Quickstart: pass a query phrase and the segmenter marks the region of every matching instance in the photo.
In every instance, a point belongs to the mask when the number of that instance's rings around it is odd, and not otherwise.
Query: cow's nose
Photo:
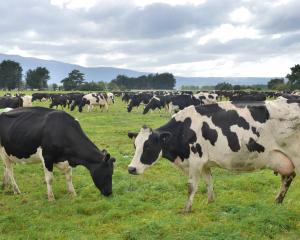
[[[137,174],[136,169],[135,167],[128,167],[128,172],[131,174]]]

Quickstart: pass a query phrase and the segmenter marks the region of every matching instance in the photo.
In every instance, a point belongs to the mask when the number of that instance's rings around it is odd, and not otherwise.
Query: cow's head
[[[104,160],[99,163],[95,164],[91,169],[91,173],[93,181],[96,186],[104,196],[108,196],[112,194],[112,185],[113,165],[114,161],[115,163],[115,158],[111,158],[110,154],[103,150],[104,156]]]
[[[162,154],[163,147],[167,144],[170,139],[172,135],[170,132],[153,130],[145,126],[138,132],[140,133],[135,133],[129,132],[128,137],[134,140],[135,153],[133,158],[128,168],[128,172],[131,174],[142,174],[146,168],[150,166],[156,162]]]

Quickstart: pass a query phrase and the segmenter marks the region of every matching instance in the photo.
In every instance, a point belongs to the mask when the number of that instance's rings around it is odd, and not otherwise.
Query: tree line
[[[85,79],[85,75],[76,69],[72,70],[65,78],[60,81],[61,85],[55,83],[49,86],[48,87],[48,82],[50,79],[50,73],[46,67],[38,67],[34,69],[29,69],[25,74],[24,80],[22,80],[22,76],[23,69],[19,63],[11,60],[3,60],[0,64],[0,89],[26,89],[26,88],[42,90],[50,88],[50,89],[55,90],[59,89],[68,91],[72,90],[93,91],[115,90],[138,89],[174,89],[176,81],[172,73],[152,74],[144,75],[137,77],[130,77],[123,75],[119,75],[114,79],[108,83],[102,81],[96,82],[87,82]],[[248,86],[242,85],[232,85],[226,82],[220,83],[215,86],[205,86],[200,89],[204,89],[233,90],[253,89],[254,90],[268,89],[281,91],[288,90],[293,90],[300,89],[300,65],[298,64],[290,68],[291,72],[286,75],[287,82],[285,82],[284,78],[276,78],[272,79],[265,85],[252,85]],[[190,89],[199,90],[199,86],[183,86],[182,89],[186,90]]]

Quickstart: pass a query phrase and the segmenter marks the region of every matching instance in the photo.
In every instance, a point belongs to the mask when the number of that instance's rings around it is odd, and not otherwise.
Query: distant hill
[[[126,75],[130,77],[137,77],[144,74],[148,74],[150,73],[136,71],[132,70],[112,67],[83,67],[78,65],[72,64],[51,60],[44,60],[36,58],[28,57],[24,57],[16,55],[12,55],[0,54],[0,62],[4,60],[10,59],[20,63],[23,69],[23,74],[25,74],[27,70],[35,68],[39,66],[46,67],[50,72],[50,79],[49,83],[57,83],[59,84],[62,79],[66,77],[69,72],[74,69],[77,69],[84,73],[87,81],[101,81],[108,82],[115,78],[118,74]],[[193,77],[175,76],[176,80],[176,87],[179,88],[183,85],[197,85],[201,86],[206,85],[215,85],[218,83],[226,81],[232,84],[248,85],[257,84],[265,84],[269,81],[271,77],[265,78],[267,77]]]

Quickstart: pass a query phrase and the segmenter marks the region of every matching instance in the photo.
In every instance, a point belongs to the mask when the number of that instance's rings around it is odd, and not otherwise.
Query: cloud
[[[157,72],[171,71],[175,74],[190,76],[249,76],[273,76],[277,74],[284,76],[287,69],[300,61],[300,24],[300,16],[298,12],[300,2],[295,0],[269,0],[263,1],[255,0],[251,1],[245,0],[169,0],[131,0],[127,1],[105,0],[11,0],[9,1],[0,1],[0,12],[1,16],[0,27],[0,52],[57,60],[89,66],[107,66],[126,67],[142,71]]]

